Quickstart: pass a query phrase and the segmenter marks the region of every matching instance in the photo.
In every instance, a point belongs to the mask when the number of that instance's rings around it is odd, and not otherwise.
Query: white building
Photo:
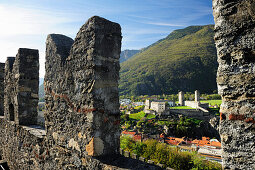
[[[168,103],[170,107],[171,107],[175,106],[175,102],[174,101],[170,101],[160,100],[154,101],[146,100],[145,103],[145,110],[144,108],[145,113],[155,113],[151,111],[155,111],[156,113],[160,113],[164,112],[167,108],[166,107],[166,102]]]
[[[158,113],[163,113],[161,112],[165,111],[165,101],[156,101],[158,102],[153,101],[152,103],[151,101],[151,108],[149,108],[157,112]]]

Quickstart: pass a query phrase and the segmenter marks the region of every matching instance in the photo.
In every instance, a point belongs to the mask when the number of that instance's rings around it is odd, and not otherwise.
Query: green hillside
[[[216,54],[216,50],[213,37],[214,37],[213,25],[207,25],[205,26],[192,26],[182,29],[174,31],[165,38],[144,49],[139,53],[121,64],[120,79],[120,95],[128,94],[131,95],[142,95],[167,94],[176,93],[180,90],[187,92],[192,92],[198,89],[203,93],[210,93],[217,89],[216,84],[217,59]]]

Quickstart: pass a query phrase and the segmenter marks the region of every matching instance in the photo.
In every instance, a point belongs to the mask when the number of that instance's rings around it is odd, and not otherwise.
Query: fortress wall
[[[3,116],[4,114],[4,71],[5,65],[4,63],[0,63],[0,116]]]
[[[19,48],[16,58],[12,57],[8,57],[5,66],[4,92],[4,96],[5,118],[10,121],[15,121],[16,124],[25,125],[32,125],[37,124],[37,117],[38,113],[37,110],[38,102],[39,96],[38,98],[39,80],[39,55],[38,50]]]
[[[10,169],[123,169],[118,166],[125,168],[148,169],[158,169],[157,167],[143,164],[144,163],[119,156],[119,137],[120,133],[119,124],[120,120],[119,109],[118,87],[119,71],[119,59],[121,44],[121,30],[120,25],[99,17],[92,17],[88,21],[80,30],[75,40],[62,35],[52,34],[48,36],[46,44],[46,74],[45,78],[46,100],[45,126],[46,130],[39,129],[35,126],[31,126],[34,121],[32,116],[34,115],[34,103],[38,104],[38,77],[39,67],[37,50],[20,49],[16,58],[12,57],[7,59],[5,66],[5,116],[0,117],[0,150],[1,158],[7,161]],[[10,103],[13,104],[13,110],[10,109]],[[27,114],[23,114],[26,108],[28,110]],[[25,115],[27,116],[27,122],[23,119]],[[26,98],[28,104],[23,102]],[[23,110],[20,105],[24,106]]]
[[[184,115],[185,116],[198,119],[205,120],[209,120],[210,116],[209,118],[209,113],[205,113],[199,110],[193,109],[169,109],[171,110],[166,113],[162,114],[163,115],[171,115],[171,113],[180,114]]]
[[[13,122],[7,120],[2,116],[0,116],[0,143],[1,157],[7,162],[10,169],[43,169],[43,165],[41,162],[48,158],[48,153],[43,144],[43,138],[45,135],[45,131],[43,130],[33,128],[25,127],[18,125]]]
[[[67,37],[62,35],[53,34],[48,36],[46,44],[46,73],[44,81],[45,85],[45,102],[46,106],[45,123],[48,138],[53,140],[57,144],[68,148],[72,148],[83,156],[100,156],[110,154],[115,154],[119,152],[119,139],[120,133],[119,124],[120,120],[118,88],[119,70],[119,60],[121,44],[121,30],[120,25],[99,17],[93,17],[88,20],[86,24],[82,26],[74,41]],[[56,140],[52,138],[58,136]]]
[[[221,138],[223,149],[223,167],[226,169],[255,169],[255,151],[254,153],[255,140],[255,71],[255,4],[254,0],[234,0],[230,1],[224,0],[213,0],[213,12],[215,23],[215,41],[217,49],[218,59],[219,65],[217,77],[218,89],[219,93],[222,97],[223,101],[220,111],[221,112],[220,131]]]

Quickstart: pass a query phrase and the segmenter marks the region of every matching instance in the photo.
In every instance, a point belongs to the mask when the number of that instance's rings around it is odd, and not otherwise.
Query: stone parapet
[[[39,97],[38,99],[39,79],[39,55],[38,50],[31,49],[19,48],[16,58],[12,57],[8,57],[5,65],[4,92],[4,96],[5,118],[10,121],[14,121],[16,124],[25,125],[33,125],[37,124],[37,116],[38,114],[37,109],[38,103]]]
[[[255,140],[255,105],[254,101],[255,97],[255,40],[255,4],[254,0],[235,0],[231,1],[221,0],[213,0],[213,12],[215,23],[215,41],[217,49],[218,60],[219,64],[217,76],[218,90],[223,102],[220,109],[221,114],[220,129],[221,141],[223,149],[223,169],[255,169],[255,154],[254,150]]]
[[[45,124],[48,138],[54,138],[54,136],[61,136],[66,143],[68,147],[78,151],[84,156],[100,156],[110,154],[116,154],[119,152],[120,118],[118,88],[119,70],[119,60],[121,44],[121,28],[119,24],[112,22],[100,17],[95,16],[89,19],[81,28],[74,41],[70,38],[63,35],[56,34],[52,34],[47,37],[46,46],[46,74],[44,79],[46,108],[45,117]],[[61,145],[64,143],[60,140],[55,141]]]
[[[4,114],[4,73],[5,65],[4,63],[0,63],[0,116],[3,116]]]

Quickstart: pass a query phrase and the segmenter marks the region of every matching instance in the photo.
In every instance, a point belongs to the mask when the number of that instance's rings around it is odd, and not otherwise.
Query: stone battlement
[[[8,57],[5,64],[4,87],[4,109],[5,107],[4,113],[6,119],[10,121],[15,121],[16,124],[25,125],[32,125],[37,123],[37,110],[38,100],[39,78],[39,55],[38,50],[19,48],[16,58],[12,57]]]
[[[47,37],[46,44],[46,54],[45,95],[46,110],[44,114],[45,120],[45,128],[36,127],[38,96],[39,72],[39,59],[38,50],[26,49],[19,49],[16,58],[12,57],[8,58],[5,64],[0,64],[0,83],[4,83],[4,112],[4,116],[0,116],[0,152],[1,156],[8,164],[11,169],[123,169],[131,168],[134,169],[161,169],[158,167],[124,157],[119,155],[120,131],[119,125],[120,121],[118,85],[119,75],[119,60],[121,44],[121,28],[119,24],[112,22],[100,17],[95,16],[89,19],[81,28],[74,40],[66,36],[58,34],[51,34]],[[3,94],[1,93],[1,101],[2,103]],[[5,73],[2,71],[5,66]]]
[[[37,107],[38,101],[39,67],[39,59],[38,50],[26,49],[19,49],[16,58],[8,57],[5,64],[0,63],[0,157],[6,161],[11,169],[150,169],[160,169],[160,167],[145,164],[140,161],[119,156],[120,119],[118,90],[119,68],[120,70],[119,59],[121,47],[121,25],[96,16],[89,19],[81,28],[74,40],[63,35],[52,34],[47,37],[46,50],[45,100],[46,105],[45,120],[45,130],[36,128]],[[217,78],[219,92],[222,96],[220,131],[223,150],[223,168],[228,169],[255,169],[254,152],[254,126],[255,122],[254,111],[255,106],[254,101],[255,88],[254,69],[255,45],[254,22],[255,6],[253,0],[236,0],[232,1],[218,0],[213,0],[213,5],[215,21],[215,38],[218,54],[219,68]],[[183,93],[180,93],[180,105],[183,100]],[[195,99],[199,100],[198,93]]]

